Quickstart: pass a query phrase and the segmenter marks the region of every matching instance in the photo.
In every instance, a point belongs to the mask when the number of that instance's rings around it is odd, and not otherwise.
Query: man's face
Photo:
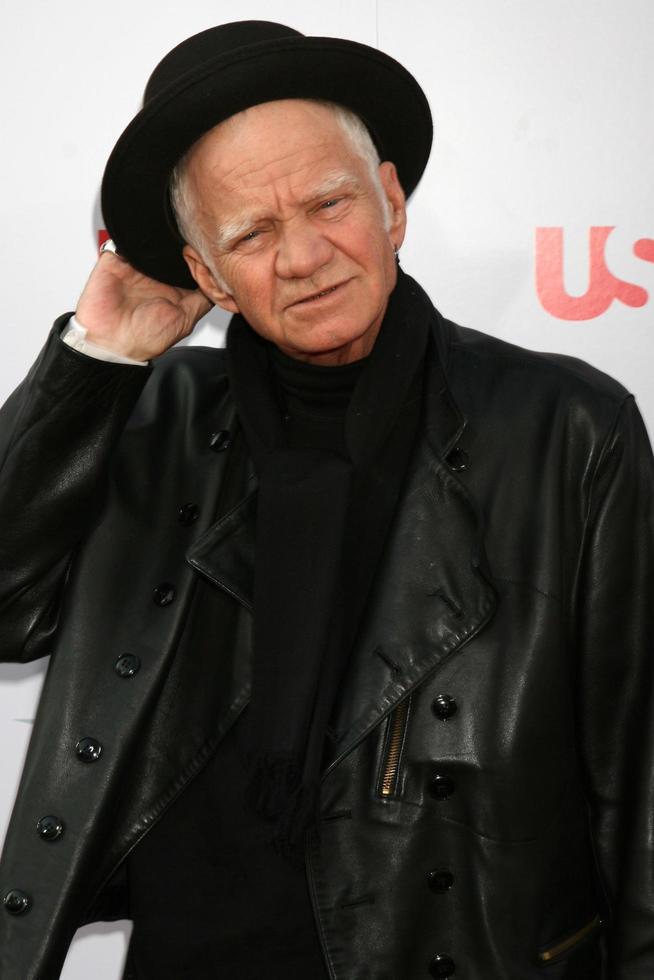
[[[383,162],[378,170],[391,215],[386,229],[386,212],[367,165],[355,152],[329,108],[301,100],[286,100],[259,105],[235,116],[206,133],[190,154],[187,170],[188,186],[196,201],[196,217],[209,250],[206,261],[188,244],[183,251],[197,284],[213,302],[232,312],[240,312],[257,332],[294,358],[325,364],[347,363],[365,356],[373,346],[397,275],[393,247],[401,245],[405,224],[404,196],[393,163]]]

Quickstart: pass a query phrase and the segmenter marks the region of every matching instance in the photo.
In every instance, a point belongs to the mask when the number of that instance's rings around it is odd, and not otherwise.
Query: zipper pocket
[[[568,953],[575,947],[601,927],[602,923],[600,916],[596,915],[593,920],[577,931],[573,934],[541,951],[539,954],[539,958],[542,963],[549,963]]]
[[[381,765],[377,782],[377,795],[386,799],[396,796],[399,782],[399,769],[406,735],[411,698],[411,694],[395,707],[389,717],[384,742]]]

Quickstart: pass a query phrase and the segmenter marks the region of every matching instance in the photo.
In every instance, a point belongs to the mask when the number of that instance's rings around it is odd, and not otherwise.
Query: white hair
[[[227,286],[214,269],[208,242],[199,225],[196,213],[196,199],[188,180],[188,161],[194,149],[195,143],[183,156],[172,170],[169,182],[169,192],[171,205],[179,230],[184,241],[196,249],[213,273],[221,287]],[[383,188],[379,172],[380,158],[369,131],[359,116],[340,104],[324,100],[309,99],[305,101],[323,106],[331,111],[353,151],[366,164],[383,211],[385,229],[389,230],[391,221],[391,208]]]

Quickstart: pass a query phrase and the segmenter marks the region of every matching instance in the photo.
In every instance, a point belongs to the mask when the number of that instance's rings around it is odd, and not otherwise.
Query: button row
[[[436,773],[431,778],[428,789],[430,794],[434,799],[442,801],[448,798],[454,793],[456,786],[454,779],[449,775],[441,773]],[[431,706],[433,714],[440,720],[445,722],[454,717],[458,711],[458,705],[456,699],[449,694],[441,693],[434,698]]]
[[[431,777],[429,788],[430,796],[439,801],[447,800],[454,792],[456,787],[454,779],[447,774],[437,773]],[[456,973],[456,965],[451,956],[443,953],[434,955],[429,964],[429,975],[440,980],[451,977]],[[448,694],[438,694],[432,702],[432,711],[436,718],[445,722],[454,717],[458,710],[458,705],[454,697]],[[450,890],[454,884],[454,876],[450,870],[440,868],[430,871],[427,876],[428,885],[434,893],[441,894]],[[467,465],[467,455],[463,450],[455,449],[449,455],[447,461],[453,470],[464,470]]]
[[[12,888],[3,895],[3,906],[7,913],[16,916],[23,915],[32,908],[32,897],[20,889]],[[65,826],[61,818],[54,815],[46,815],[39,819],[36,828],[39,839],[49,843],[59,840],[64,834]],[[81,761],[88,764],[96,762],[101,758],[103,750],[102,744],[96,739],[88,736],[79,739],[75,747],[77,758]],[[119,677],[126,679],[134,677],[140,669],[141,663],[139,656],[130,653],[119,656],[114,665],[114,671]],[[172,584],[165,582],[157,586],[153,591],[153,600],[159,606],[163,607],[168,605],[175,599],[175,590]],[[193,525],[201,513],[197,504],[189,502],[182,505],[178,511],[178,521],[185,526]],[[228,430],[221,430],[210,434],[210,448],[216,452],[226,451],[231,444],[231,436]]]

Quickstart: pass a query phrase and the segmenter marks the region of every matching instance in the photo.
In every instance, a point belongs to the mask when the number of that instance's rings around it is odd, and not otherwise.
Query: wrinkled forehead
[[[198,189],[209,184],[220,187],[222,191],[237,190],[246,194],[281,178],[293,183],[302,183],[305,178],[325,180],[335,172],[356,173],[361,169],[361,161],[332,107],[307,100],[294,99],[263,103],[238,113],[209,130],[194,146],[185,159],[184,168]]]

